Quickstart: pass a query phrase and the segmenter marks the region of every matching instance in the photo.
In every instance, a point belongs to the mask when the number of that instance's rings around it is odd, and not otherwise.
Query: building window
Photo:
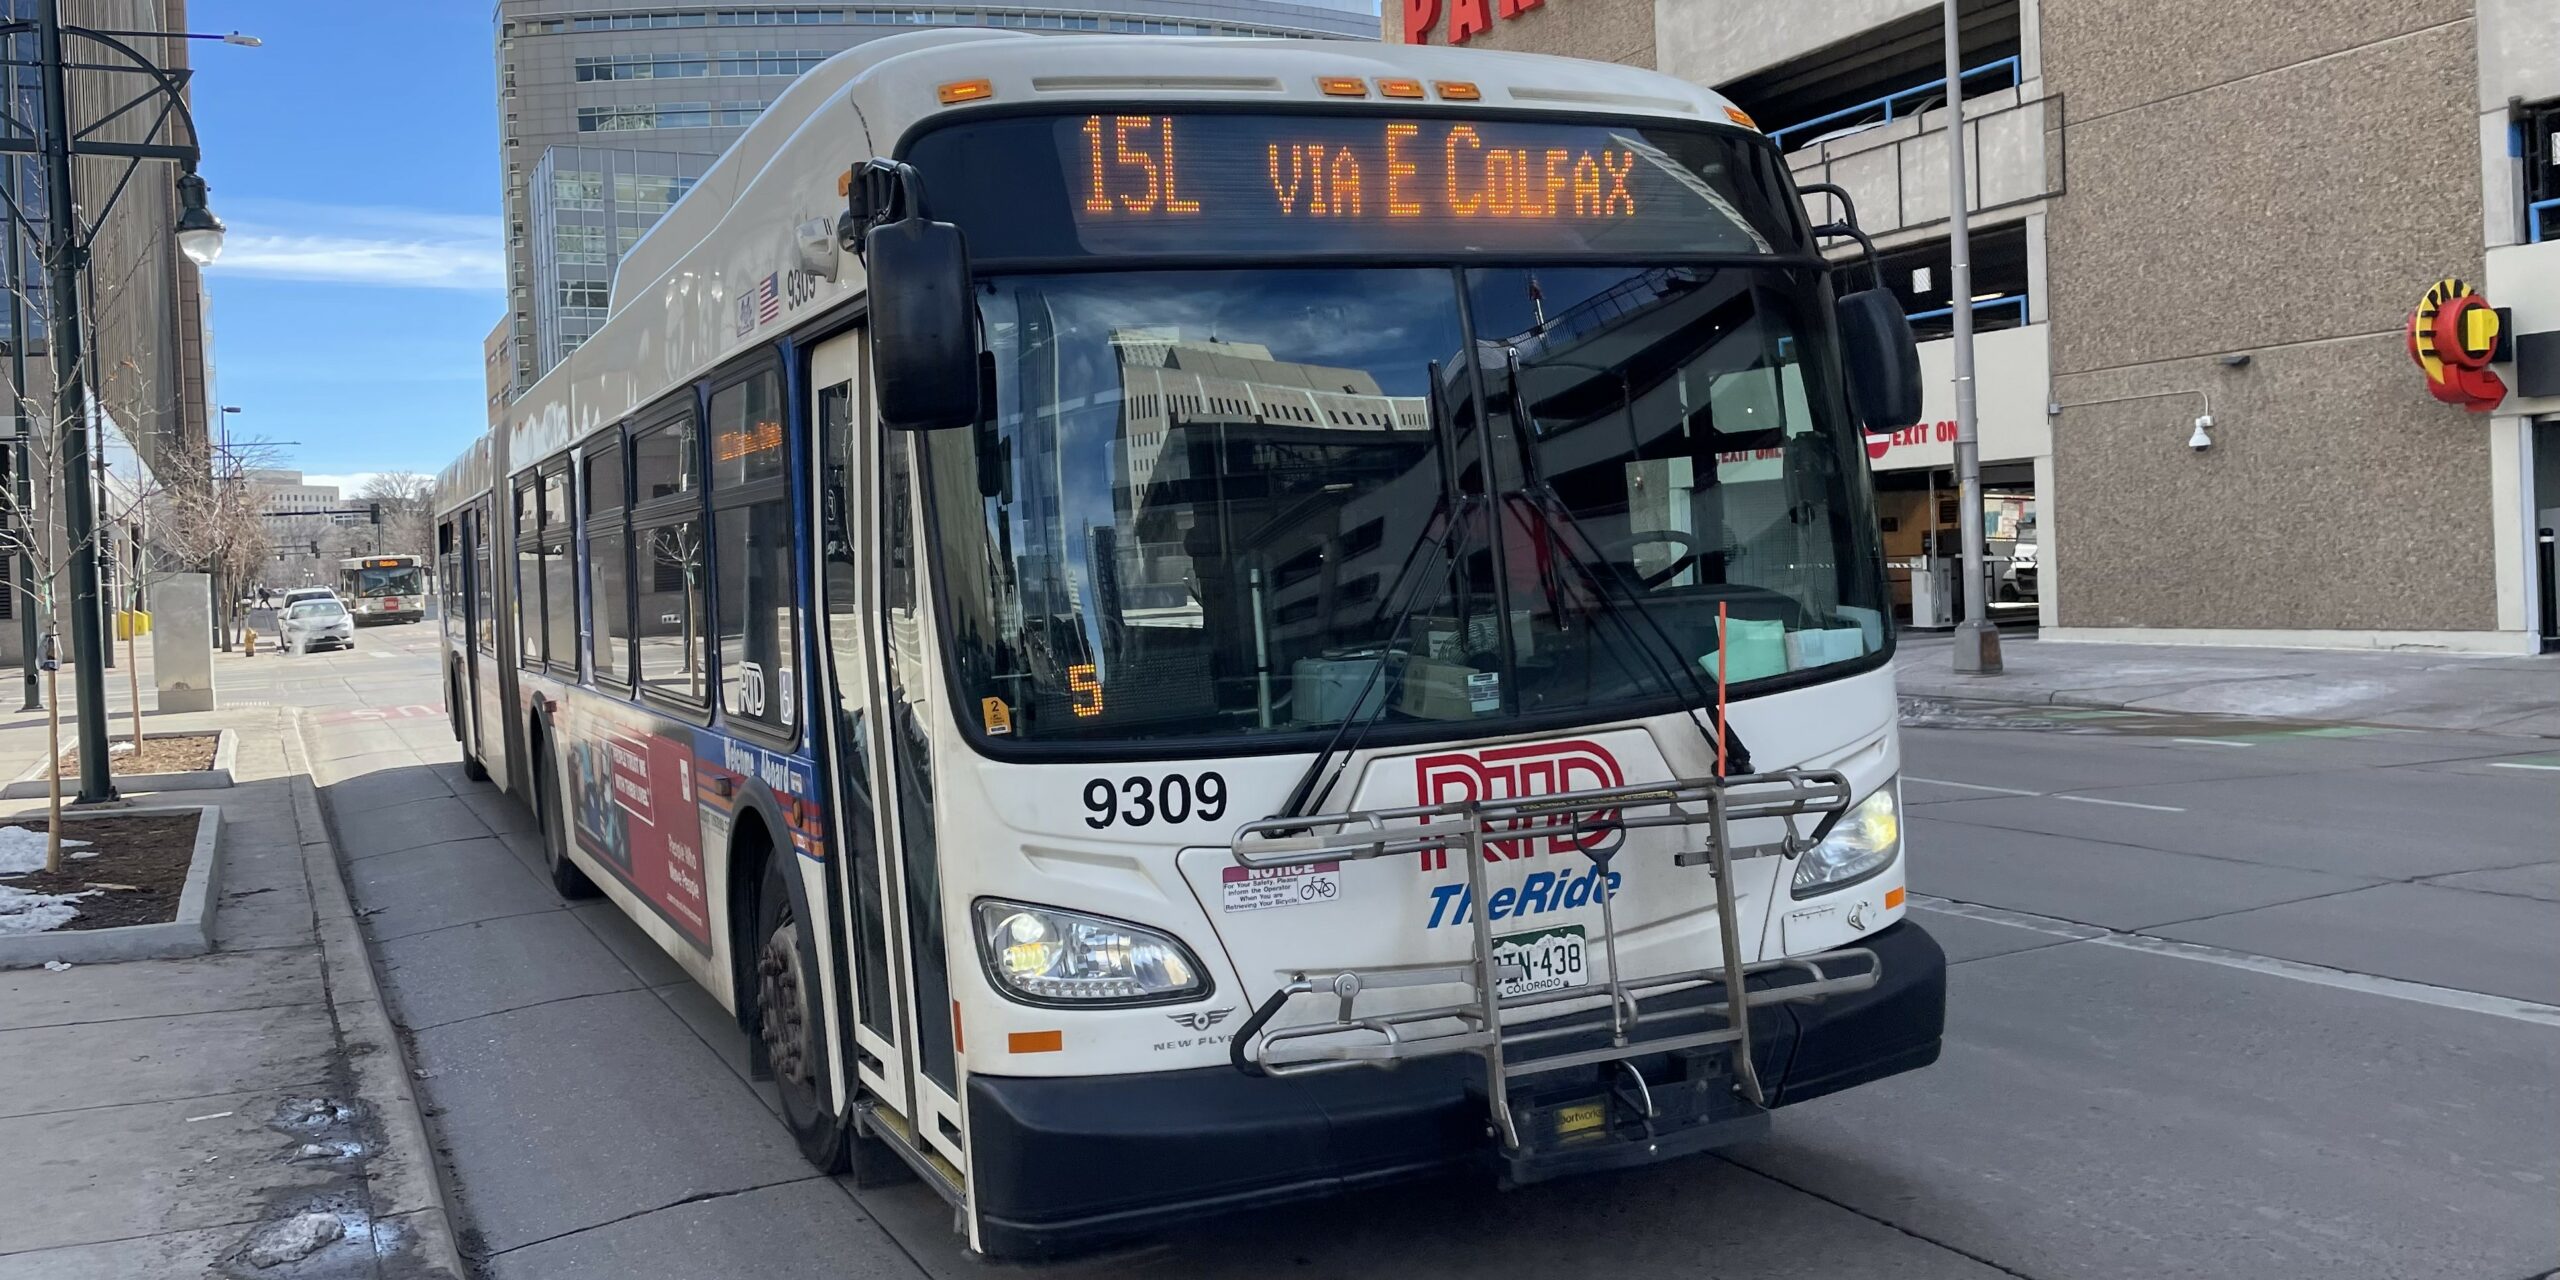
[[[721,10],[716,15],[716,24],[726,26],[813,25],[841,23],[845,21],[845,11],[841,9],[759,9],[755,10]]]
[[[710,61],[702,54],[655,53],[591,56],[582,56],[575,60],[575,79],[580,82],[691,78],[710,75]]]
[[[726,52],[715,55],[716,74],[723,76],[798,76],[814,68],[829,56],[826,52],[813,50],[795,51]]]
[[[578,127],[581,132],[611,132],[710,127],[714,122],[714,109],[710,103],[693,102],[579,107],[578,112]]]
[[[599,310],[609,307],[609,282],[588,280],[562,281],[558,287],[559,305],[565,309],[578,309],[591,308]]]
[[[2560,241],[2560,98],[2517,108],[2517,152],[2523,164],[2525,238],[2528,243]]]
[[[554,228],[554,250],[556,263],[565,266],[608,266],[606,228],[599,227],[567,225]]]
[[[580,16],[569,19],[571,31],[637,30],[709,26],[709,15],[700,12],[686,13],[601,14]]]
[[[614,177],[614,199],[618,213],[663,214],[690,189],[695,180],[690,178],[643,174],[617,173]]]
[[[557,207],[570,210],[602,210],[603,175],[595,171],[554,171],[554,200]]]

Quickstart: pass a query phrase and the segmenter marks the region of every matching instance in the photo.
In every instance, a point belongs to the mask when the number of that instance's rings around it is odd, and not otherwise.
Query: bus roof
[[[507,409],[504,467],[518,470],[631,413],[724,360],[860,291],[861,266],[832,247],[847,173],[865,158],[889,154],[906,135],[932,118],[992,107],[1053,106],[1070,111],[1077,102],[1192,104],[1247,103],[1278,112],[1353,102],[1325,91],[1320,79],[1463,81],[1476,86],[1471,112],[1570,111],[1664,118],[1734,129],[1738,115],[1722,96],[1675,78],[1615,64],[1545,56],[1351,41],[1052,34],[948,28],[876,39],[831,58],[795,81],[618,263],[606,324]],[[490,472],[495,459],[466,457],[447,469],[449,508],[503,480]],[[990,92],[973,102],[944,105],[940,85],[984,79]],[[1369,98],[1381,112],[1443,104]],[[826,266],[810,272],[811,253]]]

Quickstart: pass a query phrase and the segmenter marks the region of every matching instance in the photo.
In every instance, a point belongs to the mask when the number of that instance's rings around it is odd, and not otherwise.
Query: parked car
[[[353,617],[336,598],[330,596],[291,603],[283,610],[278,623],[279,639],[286,654],[307,652],[323,648],[354,648]]]
[[[338,597],[332,588],[320,586],[307,586],[286,591],[282,596],[279,608],[288,610],[297,604],[315,600],[337,601]]]

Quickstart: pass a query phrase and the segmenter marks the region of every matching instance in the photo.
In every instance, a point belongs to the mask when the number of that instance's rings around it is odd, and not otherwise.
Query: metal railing
[[[1931,102],[1944,103],[1946,81],[1943,77],[1769,132],[1769,136],[1782,152],[1793,148],[1789,138],[1804,138],[1825,131],[1824,126],[1854,119],[1881,109],[1881,117],[1861,123],[1886,123],[1930,108]],[[2022,63],[2015,55],[1963,71],[1958,78],[1969,93],[1976,91],[1978,80],[1994,78],[2005,71],[2006,81],[1992,84],[1991,88],[2015,88],[2022,80]]]
[[[1982,319],[1986,312],[2012,311],[2015,318],[2013,323],[2004,323],[1992,327],[1998,328],[2021,327],[2030,323],[2027,295],[2015,294],[1974,301],[1973,306],[1978,330],[1982,328]],[[1933,321],[1952,321],[1953,307],[1906,314],[1916,333]]]

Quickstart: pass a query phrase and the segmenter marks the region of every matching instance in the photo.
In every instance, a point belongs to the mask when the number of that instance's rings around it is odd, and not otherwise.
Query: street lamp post
[[[0,140],[0,154],[39,154],[44,165],[50,352],[56,381],[52,419],[64,442],[60,470],[64,531],[70,564],[71,661],[74,665],[81,803],[115,799],[110,769],[104,684],[105,650],[99,566],[93,541],[98,535],[79,291],[80,275],[90,256],[90,244],[135,170],[145,160],[173,160],[185,168],[177,187],[182,213],[174,230],[181,250],[201,268],[220,252],[223,225],[208,210],[206,184],[193,172],[200,156],[184,95],[185,77],[154,65],[119,35],[189,38],[185,33],[100,31],[62,25],[56,0],[37,0],[35,20],[0,24],[0,37],[35,31],[42,120],[37,138]],[[69,31],[125,57],[153,82],[142,94],[76,135],[70,126],[63,39]],[[125,158],[129,165],[84,232],[75,200],[72,165],[75,154]],[[158,96],[161,107],[139,143],[92,138],[101,125]],[[151,141],[173,113],[187,126],[184,142]],[[25,220],[14,191],[8,193],[13,217]]]
[[[1957,425],[1955,451],[1959,485],[1959,513],[1965,617],[1956,624],[1953,662],[1958,673],[1995,674],[2002,670],[1999,634],[1988,612],[1976,390],[1969,228],[1969,196],[1965,160],[1959,0],[1944,0],[1944,47],[1950,199],[1950,286],[1952,294],[1952,356]]]

